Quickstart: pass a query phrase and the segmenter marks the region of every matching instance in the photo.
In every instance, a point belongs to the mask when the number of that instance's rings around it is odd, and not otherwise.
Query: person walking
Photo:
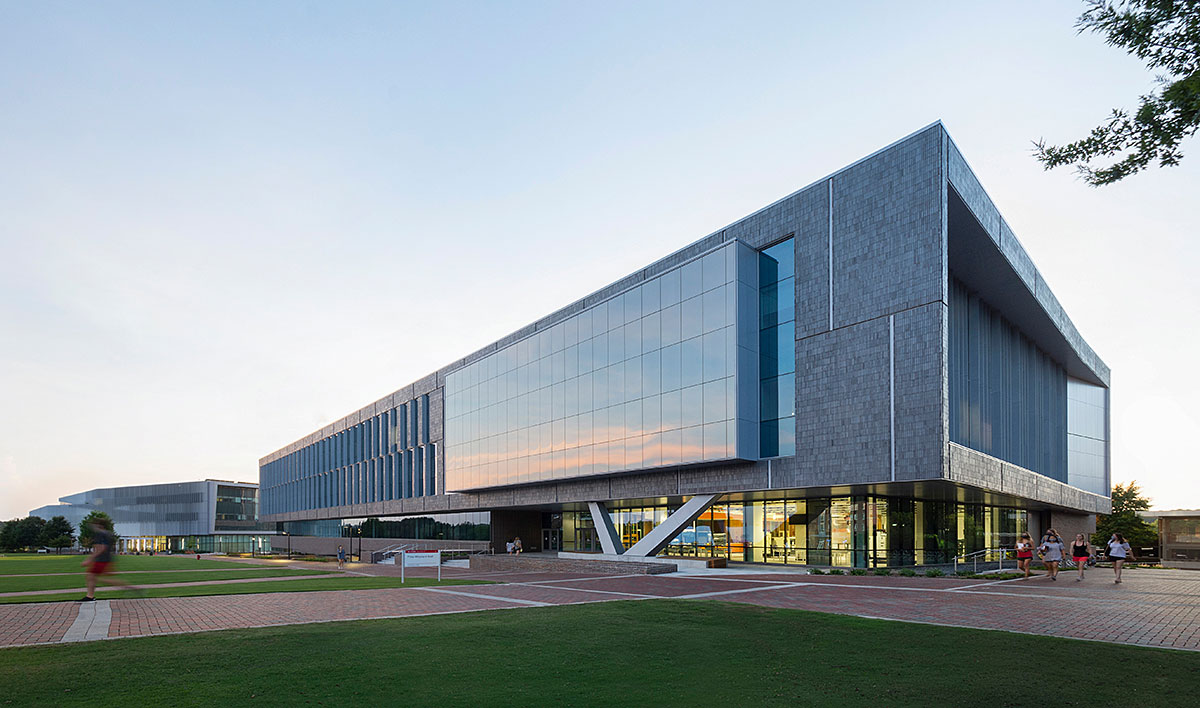
[[[1020,538],[1016,545],[1016,553],[1018,570],[1024,573],[1022,580],[1026,580],[1030,577],[1030,573],[1034,547],[1030,535],[1026,532],[1021,534]]]
[[[1106,554],[1109,561],[1113,563],[1116,584],[1121,584],[1122,567],[1125,561],[1131,558],[1135,561],[1130,545],[1120,533],[1113,533],[1107,545]]]
[[[112,549],[113,543],[113,535],[108,528],[100,523],[94,521],[89,524],[92,531],[92,552],[81,564],[86,570],[86,595],[80,601],[87,602],[94,601],[97,582],[103,577],[106,584],[111,585],[118,585],[137,592],[137,588],[122,580],[115,577]]]
[[[338,547],[337,553],[338,569],[340,570],[344,568],[346,557],[345,549],[341,544]]]
[[[516,555],[520,555],[523,549],[522,542],[519,536],[514,539],[514,549]]]
[[[1049,529],[1039,549],[1051,580],[1057,581],[1058,566],[1064,556],[1066,549],[1057,531],[1053,529]]]
[[[1077,582],[1084,580],[1085,569],[1093,554],[1093,549],[1090,543],[1084,534],[1080,533],[1076,535],[1072,544],[1071,551],[1071,556],[1077,566]]]

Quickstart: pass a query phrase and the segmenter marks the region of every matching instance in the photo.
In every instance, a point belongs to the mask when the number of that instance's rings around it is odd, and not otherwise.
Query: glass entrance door
[[[542,529],[542,551],[561,551],[562,529]]]

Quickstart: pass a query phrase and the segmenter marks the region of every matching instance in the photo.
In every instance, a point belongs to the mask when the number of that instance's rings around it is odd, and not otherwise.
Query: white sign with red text
[[[407,567],[438,567],[438,580],[441,581],[441,551],[437,550],[406,550],[401,553],[401,574],[402,584],[404,581],[404,569]]]

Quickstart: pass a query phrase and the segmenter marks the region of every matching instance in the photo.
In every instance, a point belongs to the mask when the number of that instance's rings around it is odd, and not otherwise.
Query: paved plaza
[[[1030,580],[993,581],[946,578],[806,575],[802,573],[741,568],[651,576],[532,572],[473,572],[463,568],[444,567],[443,577],[486,580],[495,584],[163,598],[115,599],[86,603],[70,602],[0,605],[0,647],[349,620],[402,617],[586,603],[668,598],[723,601],[942,625],[988,629],[1187,650],[1200,650],[1200,572],[1140,569],[1127,571],[1124,584],[1114,584],[1109,569],[1094,569],[1084,582],[1075,582],[1073,574],[1062,573],[1056,583],[1041,575]],[[352,566],[350,573],[375,575],[399,573],[390,566]],[[427,576],[432,568],[408,572]]]

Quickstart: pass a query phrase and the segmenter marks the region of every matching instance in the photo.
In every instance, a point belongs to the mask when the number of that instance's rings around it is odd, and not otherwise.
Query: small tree
[[[4,522],[2,527],[0,527],[0,550],[9,551],[14,551],[18,549],[18,532],[19,520],[14,519]]]
[[[90,549],[93,544],[93,531],[91,526],[94,522],[104,528],[112,534],[114,546],[117,538],[114,530],[112,520],[105,512],[97,511],[92,511],[81,521],[79,531],[79,539],[80,545]]]
[[[1097,530],[1093,537],[1093,543],[1100,547],[1107,543],[1113,533],[1120,533],[1134,548],[1157,546],[1157,529],[1140,517],[1137,512],[1150,509],[1150,501],[1143,496],[1135,480],[1126,485],[1116,484],[1111,491],[1113,511],[1111,515],[1101,515],[1097,517]]]
[[[40,543],[43,530],[47,522],[40,517],[34,516],[29,516],[19,521],[17,528],[17,546],[22,549],[35,547]]]
[[[62,515],[52,517],[46,524],[42,532],[41,543],[46,546],[55,548],[58,553],[61,549],[72,545],[74,541],[74,528]]]

